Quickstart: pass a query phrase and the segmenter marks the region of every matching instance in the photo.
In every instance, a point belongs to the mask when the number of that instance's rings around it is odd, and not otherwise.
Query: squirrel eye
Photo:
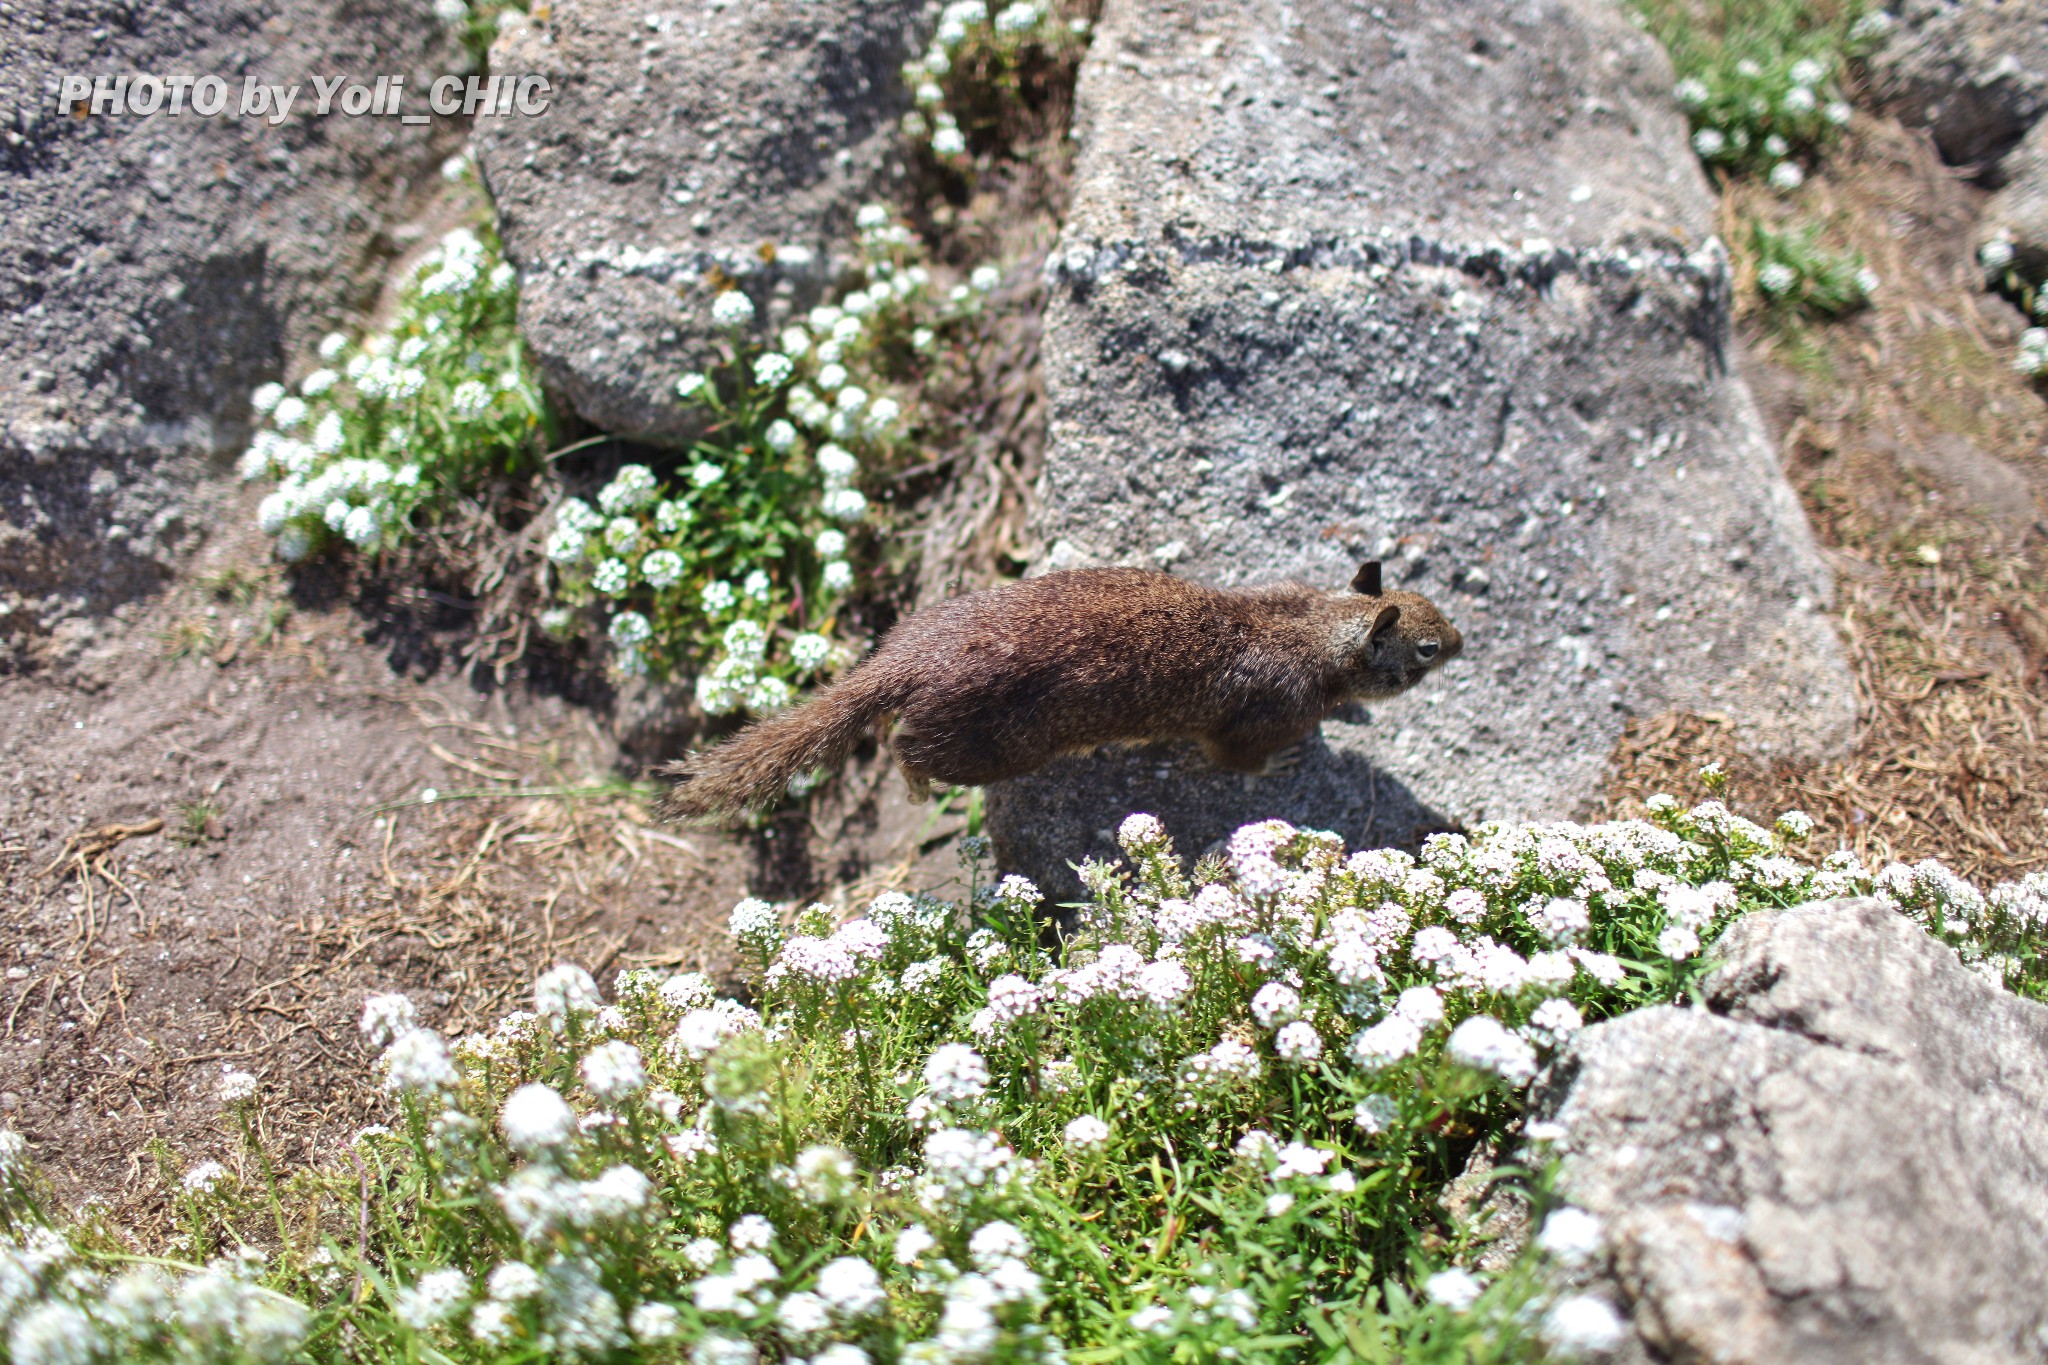
[[[1419,657],[1425,660],[1435,657],[1439,651],[1440,645],[1438,641],[1433,639],[1428,639],[1417,642],[1416,650]]]

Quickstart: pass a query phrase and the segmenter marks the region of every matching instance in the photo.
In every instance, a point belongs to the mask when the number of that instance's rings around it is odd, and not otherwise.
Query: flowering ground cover
[[[1980,893],[1932,862],[1870,872],[1840,852],[1813,864],[1796,855],[1811,823],[1794,812],[1766,831],[1710,800],[1686,810],[1666,798],[1648,821],[1500,826],[1431,838],[1420,854],[1346,850],[1336,837],[1271,821],[1241,828],[1224,853],[1190,868],[1149,815],[1124,821],[1119,862],[1083,866],[1090,900],[1056,936],[1023,878],[975,879],[961,904],[892,891],[854,908],[739,903],[729,929],[748,970],[741,1000],[697,973],[621,972],[606,996],[580,966],[557,964],[535,981],[531,1008],[452,1042],[423,1026],[405,996],[371,996],[360,1021],[392,1109],[329,1168],[286,1175],[265,1157],[257,1081],[229,1070],[219,1098],[249,1157],[239,1178],[212,1161],[179,1173],[182,1230],[171,1247],[135,1248],[93,1222],[51,1225],[18,1138],[6,1142],[8,1244],[0,1253],[0,1313],[16,1365],[108,1360],[683,1360],[698,1362],[1527,1359],[1597,1352],[1621,1330],[1613,1306],[1565,1287],[1569,1271],[1599,1250],[1600,1224],[1551,1193],[1544,1128],[1522,1124],[1525,1091],[1554,1051],[1585,1024],[1646,1004],[1689,1001],[1721,931],[1741,914],[1847,893],[1884,895],[1989,975],[2038,998],[2048,876]],[[1501,1154],[1538,1231],[1514,1256],[1481,1261],[1500,1229],[1447,1211],[1444,1188],[1480,1149]]]

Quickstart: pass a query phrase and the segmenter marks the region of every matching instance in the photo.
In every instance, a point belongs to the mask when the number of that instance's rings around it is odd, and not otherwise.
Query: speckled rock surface
[[[521,273],[521,328],[548,380],[590,422],[615,432],[671,442],[691,436],[697,422],[671,392],[678,375],[705,366],[714,337],[705,278],[714,269],[739,278],[766,320],[809,302],[835,270],[830,248],[850,241],[853,215],[885,182],[908,97],[898,76],[921,6],[908,0],[783,0],[651,10],[587,0],[558,0],[547,24],[517,26],[499,35],[494,67],[549,76],[561,91],[542,114],[481,118],[474,143],[497,205],[507,254]]]
[[[1065,861],[1113,851],[1107,835],[1126,810],[1154,811],[1193,854],[1244,820],[1277,815],[1365,842],[1405,842],[1442,823],[1565,814],[1591,796],[1627,718],[1679,707],[1725,714],[1758,749],[1826,751],[1848,735],[1851,683],[1825,610],[1832,586],[1744,385],[1727,369],[1727,278],[1708,193],[1670,95],[1669,65],[1615,8],[1590,0],[1473,6],[1111,3],[1080,79],[1076,201],[1051,273],[1046,366],[1053,422],[1039,530],[1048,566],[1143,561],[1227,586],[1292,576],[1334,588],[1366,557],[1386,559],[1389,584],[1432,594],[1465,634],[1466,653],[1414,694],[1328,721],[1292,775],[1247,784],[1178,749],[1074,759],[990,792],[990,823],[1005,862],[1070,890]]]
[[[1851,899],[1750,916],[1719,940],[1726,965],[1708,980],[1707,1009],[1651,1008],[1584,1030],[1533,1098],[1532,1118],[1562,1124],[1563,1188],[1571,1200],[1607,1220],[1608,1250],[1596,1276],[1633,1317],[1634,1337],[1621,1359],[1834,1365],[1972,1365],[2048,1359],[2048,1136],[2048,1010],[1990,984],[1883,902]]]
[[[2000,167],[2005,183],[1984,206],[1979,232],[1982,239],[2003,238],[2013,244],[2023,268],[2035,277],[2048,269],[2048,120],[2038,121],[2020,145],[2004,157]]]
[[[373,302],[405,221],[440,184],[436,169],[462,136],[448,120],[410,127],[391,117],[311,117],[313,77],[406,73],[414,85],[466,67],[466,56],[417,0],[361,0],[344,8],[309,0],[151,5],[66,0],[13,5],[0,23],[0,103],[0,369],[0,668],[18,667],[86,641],[92,616],[155,586],[209,514],[192,503],[195,478],[208,460],[236,451],[246,437],[247,395],[257,383],[285,377],[322,333]],[[220,75],[231,87],[228,114],[60,116],[61,75]],[[245,80],[303,87],[284,122],[234,115]]]
[[[1874,92],[1894,105],[1907,121],[1927,124],[1943,157],[1953,164],[1978,165],[2000,158],[2048,109],[2048,4],[2042,0],[1905,0],[1890,7],[1898,24],[1869,62]]]

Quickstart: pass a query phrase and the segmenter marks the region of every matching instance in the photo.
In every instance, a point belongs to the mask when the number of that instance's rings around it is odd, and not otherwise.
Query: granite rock
[[[700,419],[673,395],[675,378],[710,362],[718,336],[708,310],[716,279],[736,279],[757,306],[757,325],[766,325],[812,302],[836,274],[858,208],[884,188],[909,98],[898,75],[922,7],[907,0],[782,0],[649,11],[586,0],[559,0],[546,23],[515,24],[499,34],[493,67],[548,77],[555,91],[544,112],[480,117],[473,142],[498,208],[506,253],[521,274],[521,330],[547,380],[590,423],[616,433],[674,444],[694,435]]]
[[[2048,4],[2041,0],[1905,0],[1895,7],[1893,30],[1869,62],[1872,90],[1909,121],[1929,126],[1941,155],[1952,164],[1984,166],[2004,155],[2048,109]]]
[[[1135,561],[1227,586],[1292,577],[1335,588],[1367,557],[1386,560],[1388,584],[1431,594],[1465,634],[1466,654],[1412,694],[1330,719],[1292,774],[1245,783],[1179,748],[1071,759],[989,793],[990,824],[1005,864],[1072,892],[1066,861],[1114,851],[1107,835],[1129,809],[1159,814],[1185,850],[1199,851],[1243,821],[1272,815],[1339,832],[1353,843],[1406,842],[1443,824],[1562,815],[1590,799],[1628,718],[1678,708],[1725,714],[1753,748],[1779,754],[1825,752],[1845,741],[1853,719],[1853,688],[1826,610],[1832,585],[1744,384],[1728,367],[1728,271],[1662,53],[1612,6],[1592,0],[1443,7],[1421,3],[1290,5],[1110,0],[1079,80],[1074,208],[1050,264],[1045,372],[1053,423],[1036,535],[1050,549],[1041,567]]]
[[[2048,1162],[2048,1008],[2011,996],[1880,900],[1844,900],[1749,916],[1720,939],[1703,1009],[1651,1008],[1584,1030],[1532,1096],[1532,1120],[1561,1125],[1562,1191],[1606,1222],[1608,1245],[1595,1284],[1631,1315],[1633,1336],[1619,1359],[1711,1361],[1734,1365],[2048,1361]]]
[[[208,462],[239,449],[247,437],[250,389],[307,363],[318,336],[373,303],[409,220],[442,185],[437,170],[462,133],[450,119],[408,126],[395,117],[315,116],[313,79],[403,74],[415,90],[469,63],[457,42],[418,0],[358,0],[344,8],[309,0],[135,6],[103,0],[18,5],[0,21],[0,109],[0,313],[0,669],[68,650],[62,626],[156,587],[210,515],[195,504]],[[60,110],[64,76],[221,76],[229,101],[220,115],[153,113]],[[246,83],[301,87],[283,121],[238,113]]]

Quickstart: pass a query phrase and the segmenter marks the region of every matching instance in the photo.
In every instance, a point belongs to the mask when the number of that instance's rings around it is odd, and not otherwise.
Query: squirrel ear
[[[1380,596],[1382,588],[1381,561],[1369,561],[1362,564],[1351,582],[1351,590],[1366,595]]]
[[[1372,625],[1368,631],[1366,639],[1367,646],[1371,647],[1379,635],[1389,629],[1399,620],[1400,608],[1390,603],[1378,612]]]

